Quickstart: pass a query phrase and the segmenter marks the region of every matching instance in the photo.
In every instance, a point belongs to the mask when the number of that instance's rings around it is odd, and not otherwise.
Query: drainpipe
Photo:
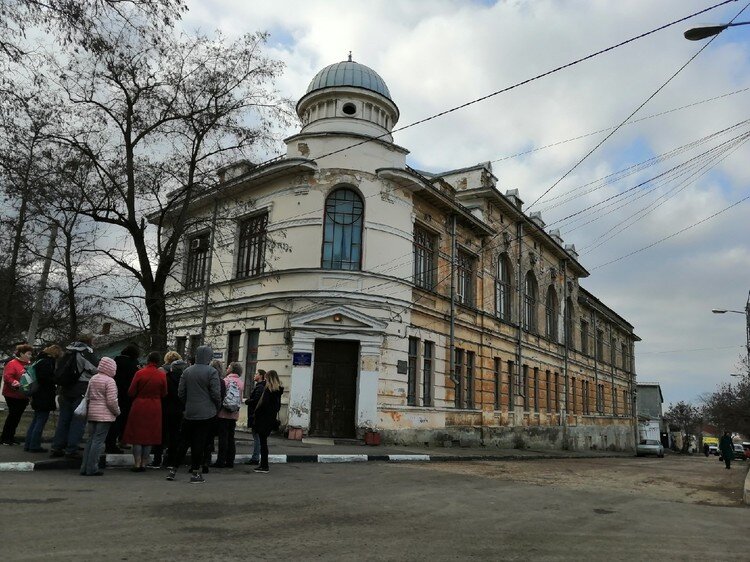
[[[522,271],[523,221],[517,222],[517,229],[516,238],[518,242],[517,271],[518,312],[517,337],[516,364],[516,372],[521,373],[523,356],[522,349],[523,313],[524,315],[523,300],[523,276]],[[514,424],[516,423],[515,414],[515,396],[511,396],[510,406],[513,406],[514,418]],[[514,394],[517,393],[516,385],[513,385],[514,389]]]
[[[212,216],[210,237],[209,246],[209,253],[207,261],[207,271],[203,299],[203,310],[201,326],[201,345],[205,345],[205,337],[207,325],[207,319],[209,299],[209,295],[212,267],[212,261],[214,249],[215,235],[218,210],[218,199],[214,201],[214,206]]]
[[[455,387],[455,397],[454,401],[457,408],[460,408],[460,383],[455,374],[455,295],[456,268],[457,250],[457,222],[456,215],[452,214],[451,244],[451,259],[450,308],[450,367],[449,376]]]
[[[572,317],[572,311],[568,311],[568,304],[570,300],[570,295],[568,294],[567,259],[563,260],[564,296],[564,354],[563,373],[564,399],[560,403],[561,407],[560,412],[563,429],[563,442],[567,444],[567,410],[566,406],[569,392],[568,383],[569,349],[569,343],[572,337],[572,323],[567,320]]]

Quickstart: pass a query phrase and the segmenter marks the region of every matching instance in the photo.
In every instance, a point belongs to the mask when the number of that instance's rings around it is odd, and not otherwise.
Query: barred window
[[[425,289],[432,290],[436,287],[437,255],[437,237],[423,228],[415,226],[414,233],[414,284]]]
[[[432,392],[434,365],[434,342],[429,341],[425,341],[423,347],[423,406],[432,406]]]
[[[268,213],[263,214],[251,217],[241,222],[239,229],[239,246],[237,256],[237,278],[245,278],[261,274],[264,270],[266,241],[268,218]]]
[[[537,284],[535,276],[533,272],[529,271],[526,276],[525,280],[524,289],[523,328],[530,332],[536,332],[537,326],[536,314],[537,298]]]
[[[355,191],[345,188],[340,188],[332,192],[326,200],[324,220],[324,232],[322,265],[323,269],[344,270],[361,270],[362,233],[364,208],[362,199]]]
[[[188,242],[188,249],[185,288],[189,290],[203,287],[206,283],[207,265],[209,253],[210,239],[210,232],[205,232],[191,238]]]
[[[419,346],[419,339],[414,337],[410,337],[408,345],[407,391],[407,405],[417,406],[417,366]]]
[[[507,254],[503,253],[498,257],[497,274],[495,285],[495,291],[496,315],[503,320],[511,321],[511,280],[510,261]]]
[[[474,279],[475,275],[474,268],[475,258],[466,252],[458,251],[457,276],[457,298],[459,303],[468,306],[474,306],[475,303],[474,298]]]

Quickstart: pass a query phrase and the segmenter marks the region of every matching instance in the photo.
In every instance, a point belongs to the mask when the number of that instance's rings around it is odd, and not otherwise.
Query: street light
[[[729,27],[744,25],[749,25],[750,21],[746,22],[741,22],[724,24],[699,26],[688,29],[684,33],[684,37],[689,40],[695,41],[705,39],[717,35]]]
[[[717,314],[724,314],[728,312],[740,314],[744,315],[746,319],[746,367],[748,371],[748,375],[750,375],[750,292],[749,292],[746,306],[744,311],[725,309],[712,309],[712,313]]]

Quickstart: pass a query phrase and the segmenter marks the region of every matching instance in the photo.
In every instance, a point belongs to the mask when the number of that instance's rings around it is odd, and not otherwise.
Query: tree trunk
[[[75,286],[74,280],[73,269],[72,249],[73,237],[70,230],[64,228],[65,237],[64,260],[67,285],[67,298],[69,317],[68,337],[71,342],[77,341],[78,337],[78,329]]]
[[[2,313],[3,318],[2,323],[3,333],[7,330],[12,328],[11,313],[12,308],[18,281],[18,271],[17,271],[21,245],[23,237],[23,232],[26,222],[26,217],[28,206],[28,189],[23,189],[18,218],[16,225],[14,236],[13,245],[11,249],[11,258],[9,266],[8,284],[4,289],[4,295]]]
[[[153,289],[147,291],[145,300],[146,304],[146,308],[149,316],[149,327],[150,349],[164,353],[167,349],[167,337],[166,306],[163,288],[159,290]]]

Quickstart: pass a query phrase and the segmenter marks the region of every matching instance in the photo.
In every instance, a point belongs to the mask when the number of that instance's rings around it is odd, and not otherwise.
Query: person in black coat
[[[188,367],[188,363],[184,361],[176,351],[170,351],[164,356],[165,363],[161,368],[166,372],[167,390],[167,395],[162,398],[162,444],[154,449],[154,455],[152,463],[146,466],[150,468],[158,468],[165,466],[171,469],[174,465],[178,453],[180,441],[180,427],[182,422],[184,406],[178,396],[178,391],[180,379],[184,370]]]
[[[54,380],[54,375],[56,363],[63,353],[63,349],[58,345],[50,345],[40,353],[34,365],[38,386],[37,390],[31,395],[31,408],[35,412],[25,437],[24,450],[39,453],[48,451],[42,447],[41,442],[44,428],[51,412],[56,410],[56,388]]]
[[[117,366],[115,377],[118,393],[118,402],[120,407],[121,413],[111,425],[105,441],[105,452],[109,454],[119,454],[124,452],[118,445],[118,442],[122,437],[130,410],[132,404],[132,400],[128,393],[131,384],[136,372],[139,370],[138,361],[140,351],[137,345],[130,344],[122,350],[121,354],[115,357],[115,362]]]
[[[260,439],[254,427],[254,415],[255,409],[262,394],[265,387],[265,379],[266,371],[262,369],[258,369],[253,377],[254,385],[248,398],[244,403],[248,406],[247,427],[252,429],[253,439],[253,449],[251,457],[245,464],[252,465],[258,465],[260,461]]]
[[[265,387],[256,407],[254,412],[253,427],[260,441],[260,451],[261,457],[259,466],[254,471],[260,473],[268,473],[269,469],[268,456],[269,458],[268,443],[268,438],[271,432],[279,428],[279,423],[277,418],[281,403],[281,399],[284,389],[280,384],[278,375],[275,370],[271,370],[266,373],[266,382]]]

